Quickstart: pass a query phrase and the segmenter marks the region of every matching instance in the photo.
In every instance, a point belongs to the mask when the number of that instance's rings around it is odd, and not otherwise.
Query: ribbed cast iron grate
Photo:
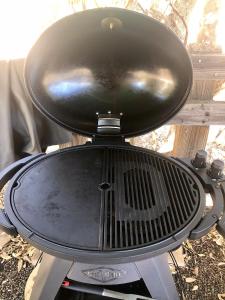
[[[103,193],[104,213],[103,244],[103,249],[107,250],[137,247],[148,244],[152,244],[172,235],[187,225],[195,214],[198,207],[200,197],[198,188],[191,176],[175,163],[159,155],[132,150],[128,150],[112,148],[107,148],[104,153],[104,164],[103,181],[105,184],[105,189]]]

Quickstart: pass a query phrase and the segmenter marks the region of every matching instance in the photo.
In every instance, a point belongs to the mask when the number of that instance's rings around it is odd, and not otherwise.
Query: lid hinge
[[[121,129],[121,115],[119,114],[98,114],[98,119],[97,132],[100,134],[116,134],[120,133]]]

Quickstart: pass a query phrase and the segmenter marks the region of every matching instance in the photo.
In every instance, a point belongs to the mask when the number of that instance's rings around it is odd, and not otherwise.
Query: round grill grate
[[[104,192],[104,238],[103,247],[105,250],[120,249],[126,249],[130,247],[135,247],[158,242],[158,241],[174,234],[190,222],[195,214],[199,204],[200,195],[198,186],[193,179],[187,172],[174,162],[155,154],[154,155],[140,151],[134,151],[118,149],[108,149],[104,151],[104,158],[103,167],[105,170],[103,179],[111,188]]]

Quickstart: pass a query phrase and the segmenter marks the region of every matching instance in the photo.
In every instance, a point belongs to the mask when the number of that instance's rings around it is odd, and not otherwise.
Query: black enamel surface
[[[32,49],[27,59],[25,74],[26,84],[34,102],[41,111],[61,125],[73,131],[88,135],[94,135],[97,131],[97,113],[104,114],[110,112],[117,115],[121,115],[121,132],[116,135],[134,136],[151,130],[163,124],[177,112],[184,103],[189,93],[192,82],[192,68],[187,52],[178,38],[164,25],[151,18],[131,11],[114,8],[91,10],[69,16],[56,23],[42,35]]]
[[[98,185],[101,181],[102,172],[101,151],[84,151],[80,152],[71,152],[55,156],[47,157],[26,171],[17,181],[17,186],[13,192],[13,204],[16,214],[21,218],[22,222],[28,225],[32,232],[56,243],[72,247],[82,248],[99,249],[99,237],[101,233],[101,219],[100,212],[101,208],[100,193],[98,189]]]
[[[150,253],[156,250],[163,250],[165,246],[173,247],[174,240],[178,241],[187,236],[189,232],[199,221],[203,214],[204,202],[202,188],[195,177],[186,169],[175,162],[158,154],[135,147],[91,146],[81,146],[48,155],[36,160],[19,172],[14,178],[8,188],[5,204],[7,213],[11,221],[22,236],[27,236],[29,241],[47,252],[56,249],[67,257],[69,252],[71,256],[87,255],[88,250],[101,255],[119,255],[130,257],[128,250]]]

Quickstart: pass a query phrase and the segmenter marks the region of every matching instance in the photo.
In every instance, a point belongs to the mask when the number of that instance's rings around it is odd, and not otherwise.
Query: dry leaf
[[[185,279],[186,283],[192,283],[197,280],[196,279],[196,278],[188,277]]]
[[[1,258],[5,260],[10,260],[11,258],[12,257],[7,254],[8,253],[2,252],[0,255]]]
[[[210,258],[215,260],[215,258],[214,258],[212,253],[210,253],[209,256]]]
[[[217,264],[219,265],[217,266],[225,266],[225,262],[221,262]]]
[[[4,284],[9,281],[8,280],[8,279],[5,280],[1,283]]]
[[[198,254],[199,257],[205,257],[205,254]]]
[[[199,290],[198,289],[198,285],[195,285],[192,290],[193,291]]]
[[[16,253],[12,253],[12,256],[16,258],[18,258],[20,255],[21,257],[22,251],[20,251]]]
[[[11,239],[9,235],[5,233],[0,231],[0,250],[1,250],[9,243]]]
[[[192,258],[190,256],[186,256],[185,261],[186,262],[187,262]]]
[[[30,247],[28,251],[27,252],[27,253],[29,257],[33,256],[34,253],[36,249],[34,247]]]
[[[190,242],[188,241],[187,240],[186,245],[189,249],[193,249],[193,248]]]
[[[221,294],[218,294],[218,299],[220,300],[224,300],[225,294],[225,293]]]
[[[16,242],[18,239],[18,237],[13,238],[15,237],[11,237],[11,241],[14,242]]]
[[[182,290],[182,300],[186,300],[186,298]]]
[[[32,262],[30,258],[26,255],[24,257],[23,255],[23,260],[26,261],[31,264]]]
[[[176,274],[177,272],[174,265],[169,265],[170,270],[172,274]]]
[[[216,244],[220,246],[222,246],[224,241],[223,237],[221,236],[216,240]]]
[[[195,276],[198,276],[199,270],[199,268],[197,267],[195,267],[193,272]]]
[[[23,261],[24,260],[20,259],[19,258],[17,268],[18,274],[21,270],[23,265]]]

